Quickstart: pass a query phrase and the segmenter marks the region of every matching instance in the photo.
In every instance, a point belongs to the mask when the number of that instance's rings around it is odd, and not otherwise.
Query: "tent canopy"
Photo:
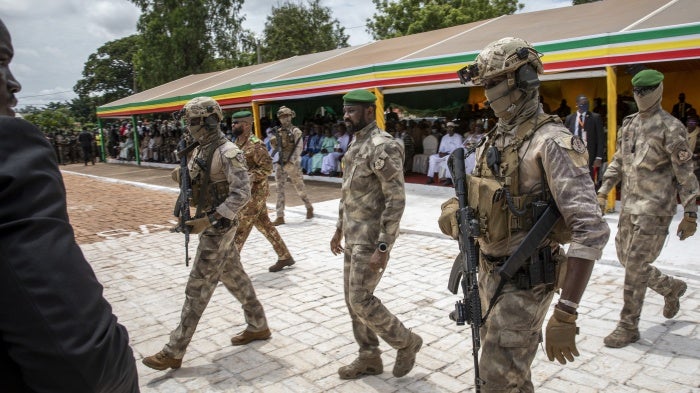
[[[695,0],[606,0],[581,5],[500,17],[428,32],[250,66],[203,74],[191,75],[104,105],[97,109],[98,117],[115,117],[177,110],[193,97],[204,95],[214,97],[225,109],[285,100],[340,94],[355,88],[380,88],[386,94],[434,89],[447,89],[460,87],[455,71],[475,58],[479,51],[490,42],[508,35],[524,38],[544,54],[545,76],[548,80],[571,79],[565,75],[572,71],[601,70],[606,66],[642,63],[664,62],[664,68],[674,68],[667,63],[682,61],[681,68],[696,71],[700,57],[700,9]]]

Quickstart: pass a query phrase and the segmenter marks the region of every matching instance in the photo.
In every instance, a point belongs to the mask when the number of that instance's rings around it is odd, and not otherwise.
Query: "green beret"
[[[376,99],[375,95],[366,90],[362,89],[358,89],[349,92],[343,96],[344,104],[352,104],[356,103],[369,104],[375,103]]]
[[[232,116],[233,119],[238,119],[243,118],[252,117],[252,113],[249,111],[245,110],[243,111],[239,111],[234,113]]]
[[[654,70],[650,69],[646,69],[637,73],[632,79],[632,85],[635,87],[650,87],[659,85],[663,80],[664,76],[661,72]]]

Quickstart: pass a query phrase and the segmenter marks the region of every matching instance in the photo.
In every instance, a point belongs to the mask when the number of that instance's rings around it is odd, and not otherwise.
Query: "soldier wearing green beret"
[[[668,229],[677,208],[676,197],[678,193],[685,212],[676,232],[681,241],[693,235],[696,229],[698,182],[693,173],[692,152],[688,145],[687,131],[680,121],[661,108],[664,74],[655,70],[647,69],[637,73],[632,80],[634,98],[640,111],[624,118],[618,135],[616,151],[604,176],[602,184],[598,192],[598,198],[601,209],[605,210],[608,192],[622,182],[621,210],[615,242],[619,261],[625,268],[623,299],[624,303],[616,329],[604,339],[605,346],[619,348],[640,340],[638,325],[647,286],[664,297],[663,316],[672,319],[679,311],[679,298],[686,292],[687,284],[681,280],[664,274],[652,264],[659,255],[668,233]]]
[[[341,367],[338,371],[341,379],[353,379],[366,375],[375,375],[383,373],[383,365],[379,348],[378,336],[398,351],[393,371],[395,377],[405,376],[414,366],[416,354],[422,346],[422,338],[402,324],[373,293],[386,267],[390,252],[399,233],[399,224],[405,205],[405,195],[403,171],[404,150],[401,144],[376,124],[375,96],[365,90],[355,90],[344,95],[344,120],[350,131],[354,131],[353,140],[343,158],[344,168],[339,215],[330,246],[333,255],[344,253],[344,288],[345,300],[351,317],[354,336],[359,346],[359,356],[349,365]],[[345,242],[345,248],[340,244],[343,237]]]
[[[232,115],[233,125],[233,134],[236,138],[235,143],[245,154],[251,186],[251,199],[239,213],[239,225],[235,237],[236,248],[241,251],[254,225],[260,231],[271,244],[278,257],[278,261],[268,268],[270,272],[276,272],[295,263],[285,243],[277,230],[273,225],[268,215],[266,202],[269,195],[269,188],[268,177],[272,171],[272,159],[267,150],[264,143],[252,133],[253,123],[253,114],[249,111],[238,111]]]

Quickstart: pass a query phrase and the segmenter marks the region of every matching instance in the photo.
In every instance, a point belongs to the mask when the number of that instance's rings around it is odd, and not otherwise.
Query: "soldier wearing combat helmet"
[[[180,323],[171,333],[169,341],[159,353],[142,359],[145,365],[158,370],[180,367],[187,347],[195,331],[197,325],[219,281],[231,292],[242,305],[247,326],[246,330],[231,338],[232,345],[242,345],[254,340],[263,340],[271,336],[262,306],[257,298],[250,279],[243,269],[238,251],[234,243],[237,224],[236,216],[250,199],[250,185],[245,156],[235,144],[227,140],[219,128],[223,115],[218,103],[210,97],[197,97],[188,102],[179,113],[191,135],[199,146],[194,149],[188,165],[192,188],[192,203],[196,208],[195,219],[186,222],[192,234],[199,234],[199,243],[196,255],[185,290],[186,298],[182,308]],[[175,175],[174,180],[179,181]]]
[[[542,325],[555,292],[561,287],[561,294],[546,329],[546,350],[548,358],[564,364],[579,355],[575,345],[577,308],[590,276],[595,260],[600,258],[609,236],[609,228],[597,208],[594,186],[588,172],[586,148],[581,140],[572,136],[557,117],[544,114],[539,107],[539,75],[544,71],[539,54],[528,42],[518,38],[507,37],[489,44],[472,63],[458,72],[461,82],[483,86],[490,105],[498,119],[496,128],[485,136],[485,141],[476,151],[476,166],[472,174],[466,176],[469,206],[474,209],[480,226],[478,278],[482,311],[485,316],[493,297],[494,304],[481,328],[482,352],[479,368],[481,390],[486,392],[509,391],[534,392],[530,368],[540,342]],[[551,233],[536,245],[537,251],[511,279],[504,281],[502,291],[495,293],[501,279],[497,270],[519,246],[536,220],[535,202],[554,202],[561,215]],[[444,204],[439,223],[443,232],[457,239],[459,231],[455,215],[458,200],[452,199]],[[565,256],[560,244],[571,243]],[[554,274],[533,274],[540,269]]]
[[[638,72],[632,79],[633,91],[639,112],[625,117],[618,135],[616,151],[604,176],[598,196],[601,209],[605,210],[608,192],[622,182],[621,209],[615,242],[619,261],[625,268],[623,299],[624,303],[616,329],[603,340],[607,347],[621,348],[640,339],[638,324],[647,287],[664,296],[665,304],[663,310],[664,317],[673,318],[678,312],[680,307],[679,298],[686,292],[687,284],[681,280],[664,274],[651,265],[659,255],[668,233],[668,229],[677,208],[676,197],[677,193],[684,210],[684,216],[677,229],[677,234],[682,241],[696,232],[698,182],[693,172],[692,151],[688,145],[687,130],[680,121],[661,108],[664,75],[658,71],[649,69]]]
[[[285,199],[285,184],[288,177],[291,182],[300,198],[304,203],[306,208],[306,219],[313,219],[313,207],[306,194],[304,185],[300,159],[303,148],[303,138],[302,131],[297,127],[292,124],[292,120],[295,116],[295,111],[283,105],[276,114],[281,125],[275,134],[271,136],[270,141],[272,148],[277,152],[277,156],[275,176],[278,196],[276,207],[276,220],[272,223],[275,225],[281,225],[285,223],[284,219]]]

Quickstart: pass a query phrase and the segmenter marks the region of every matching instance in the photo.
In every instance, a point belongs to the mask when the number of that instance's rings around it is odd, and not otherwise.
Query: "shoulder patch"
[[[260,143],[261,141],[257,136],[253,135],[251,135],[250,138],[249,138],[252,143]]]
[[[573,149],[574,150],[579,153],[584,153],[588,150],[586,150],[586,146],[582,139],[581,138],[576,136],[572,136],[571,139],[571,145]]]
[[[684,150],[680,150],[678,153],[677,152],[679,161],[684,162],[685,162],[691,159],[692,157],[692,152],[691,154],[688,150],[682,149]]]
[[[226,146],[227,148],[224,152],[224,156],[230,159],[235,158],[240,154],[242,155],[243,153],[241,149],[237,146],[234,144],[230,144],[233,146]]]
[[[554,140],[559,146],[567,150],[567,152],[573,164],[577,167],[586,167],[588,164],[588,153],[584,142],[578,137],[567,134],[555,137]]]

